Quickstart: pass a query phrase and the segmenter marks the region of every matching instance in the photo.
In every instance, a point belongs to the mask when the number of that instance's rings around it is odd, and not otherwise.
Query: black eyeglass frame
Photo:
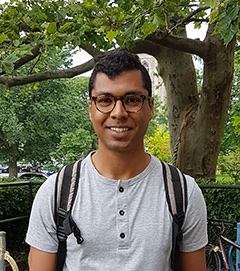
[[[126,112],[131,113],[136,113],[140,111],[143,107],[145,99],[149,101],[151,98],[151,96],[139,94],[127,94],[123,96],[119,97],[116,97],[110,94],[101,94],[97,96],[93,96],[90,98],[93,102],[94,101],[96,107],[99,112],[104,113],[109,113],[113,111],[116,105],[116,101],[119,100],[121,100],[123,106],[126,111]],[[131,111],[126,109],[124,102],[124,99],[129,96],[129,97],[134,96],[140,96],[142,99],[142,104],[140,108],[136,111]],[[114,104],[112,109],[106,112],[101,111],[98,107],[96,101],[98,97],[102,97],[100,96],[112,97],[114,100]]]

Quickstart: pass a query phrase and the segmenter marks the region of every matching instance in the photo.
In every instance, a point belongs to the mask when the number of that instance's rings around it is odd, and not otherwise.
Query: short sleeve
[[[55,253],[57,252],[58,244],[56,233],[56,227],[54,219],[54,199],[55,185],[56,173],[47,179],[40,187],[34,200],[31,212],[27,234],[26,241],[29,245],[44,252]]]
[[[190,252],[195,251],[203,247],[207,244],[208,240],[207,233],[207,213],[205,201],[201,191],[194,179],[186,175],[188,191],[188,203],[184,222],[183,227],[183,238],[180,247],[180,251],[185,252]]]

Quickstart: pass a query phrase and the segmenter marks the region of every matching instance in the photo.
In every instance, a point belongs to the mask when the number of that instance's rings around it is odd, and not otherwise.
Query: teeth
[[[129,131],[128,130],[128,128],[109,128],[112,130],[120,133],[121,132]]]

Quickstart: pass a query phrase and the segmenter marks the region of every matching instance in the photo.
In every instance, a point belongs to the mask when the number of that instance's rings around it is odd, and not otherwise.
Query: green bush
[[[29,200],[28,185],[24,186],[18,186],[4,187],[0,187],[0,220],[3,220],[23,216],[29,215],[30,211],[29,206]],[[6,239],[7,250],[14,256],[21,256],[20,250],[22,252],[27,251],[28,247],[25,243],[25,239],[28,223],[28,218],[24,219],[18,220],[8,222],[0,223],[0,231],[5,231],[7,235]],[[18,178],[4,178],[0,179],[0,183],[19,182]],[[33,195],[35,195],[37,190],[39,187],[38,185],[34,185],[33,190]]]
[[[240,222],[240,211],[239,213],[240,207],[240,189],[224,188],[217,188],[219,189],[211,188],[202,188],[203,193],[206,203],[207,207],[207,211],[208,217],[215,219],[219,219],[224,221],[233,222]],[[209,242],[215,244],[216,244],[216,234],[218,230],[218,227],[209,223],[208,228]],[[235,241],[236,237],[236,227],[226,226],[226,236]],[[235,183],[232,179],[226,178],[218,178],[215,184],[220,185],[231,185]],[[214,184],[206,180],[197,180],[197,182],[201,187],[201,184]]]
[[[227,221],[240,221],[240,189],[224,189],[202,188],[203,193],[207,206],[208,216],[217,219],[221,219]],[[0,220],[21,216],[29,214],[28,197],[28,186],[18,186],[16,187],[0,187]],[[28,249],[25,243],[25,237],[28,223],[28,219],[22,220],[0,224],[0,231],[5,231],[7,234],[7,248],[13,256],[18,256],[20,251],[25,251]],[[222,185],[236,184],[237,183],[227,176],[218,176],[217,180],[215,184]],[[209,225],[208,229],[209,237],[209,242],[215,243],[217,227],[215,226]],[[227,226],[226,235],[235,241],[236,230]],[[0,179],[0,183],[7,182],[18,182],[18,179],[10,179],[6,178],[4,179]],[[214,184],[206,180],[197,180],[197,184]],[[40,186],[34,186],[34,195],[38,189]]]
[[[220,156],[218,162],[218,166],[222,174],[226,174],[232,178],[234,180],[235,184],[240,181],[240,148],[236,149],[236,150],[225,156]]]

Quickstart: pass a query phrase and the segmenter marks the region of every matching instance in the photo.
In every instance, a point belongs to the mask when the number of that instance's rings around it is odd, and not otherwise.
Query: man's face
[[[127,152],[143,150],[143,138],[146,132],[149,122],[152,118],[153,114],[153,97],[150,101],[144,100],[143,108],[138,112],[134,113],[130,113],[125,110],[122,104],[121,100],[117,100],[113,111],[109,113],[102,113],[98,111],[93,101],[89,101],[89,115],[98,138],[99,144],[99,149],[104,151],[123,152]],[[95,84],[92,92],[92,96],[95,97],[101,94],[110,94],[115,97],[121,97],[129,93],[134,93],[148,96],[148,91],[143,86],[142,76],[140,70],[132,70],[123,72],[112,80],[106,74],[102,73],[97,73]]]

